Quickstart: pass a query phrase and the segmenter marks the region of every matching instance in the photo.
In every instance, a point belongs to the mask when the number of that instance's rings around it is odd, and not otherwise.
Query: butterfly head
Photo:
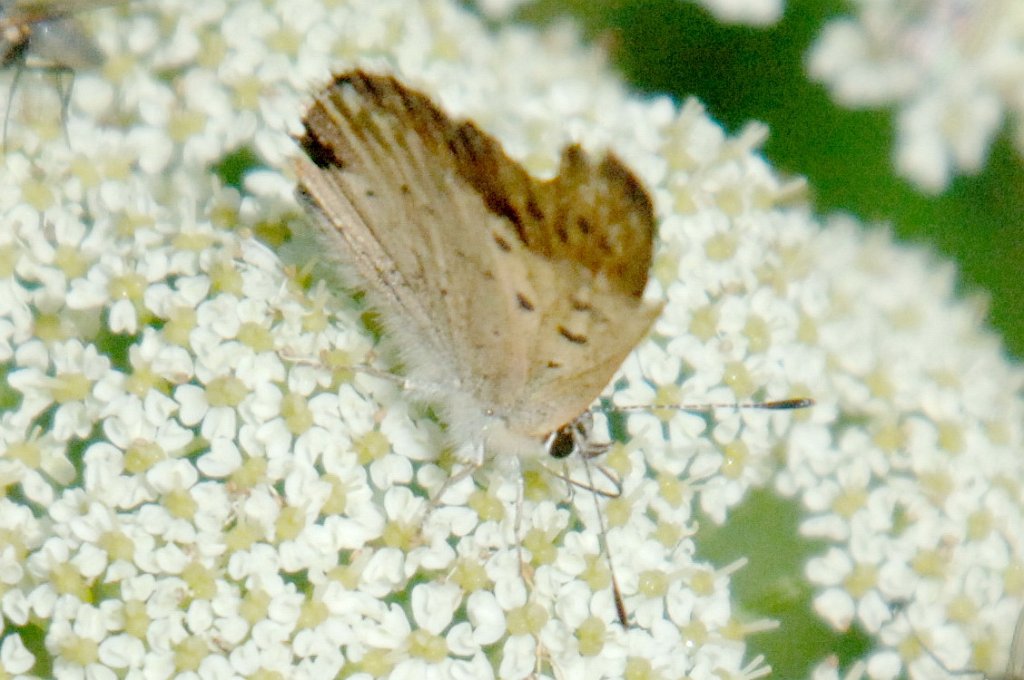
[[[593,433],[593,418],[590,410],[585,412],[549,435],[544,441],[544,450],[553,459],[564,459],[574,454],[578,454],[586,459],[591,459],[601,455],[606,452],[610,446],[610,442],[599,442],[594,440]]]

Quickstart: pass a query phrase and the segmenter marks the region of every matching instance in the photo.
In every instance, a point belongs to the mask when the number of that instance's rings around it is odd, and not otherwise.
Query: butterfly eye
[[[577,448],[575,436],[572,431],[574,423],[570,423],[550,435],[546,443],[547,452],[552,458],[559,459],[564,459],[571,455]]]

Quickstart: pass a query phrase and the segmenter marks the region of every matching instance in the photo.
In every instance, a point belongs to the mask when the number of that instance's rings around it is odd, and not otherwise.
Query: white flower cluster
[[[1024,372],[1006,362],[997,339],[979,328],[984,311],[979,305],[954,302],[955,271],[918,253],[899,252],[884,232],[866,236],[850,219],[835,219],[804,256],[841,275],[807,281],[808,305],[819,350],[806,358],[827,365],[834,402],[818,409],[834,409],[827,428],[805,427],[792,438],[787,467],[775,481],[784,494],[798,494],[809,512],[801,532],[834,544],[824,555],[809,562],[806,576],[821,588],[814,607],[839,630],[856,622],[889,646],[868,658],[867,671],[872,678],[896,678],[908,666],[913,678],[944,676],[939,663],[952,671],[976,669],[996,676],[1005,666],[1014,626],[1024,607],[1024,456],[1024,407],[1020,401]]]
[[[665,178],[660,130],[671,125],[693,166],[718,167],[718,184],[739,180],[751,157],[690,108],[680,119],[669,102],[633,102],[568,35],[508,31],[495,37],[450,3],[356,2],[334,6],[290,2],[163,3],[158,7],[121,7],[88,17],[108,59],[102,74],[79,74],[65,140],[59,118],[35,114],[51,94],[42,76],[28,74],[13,99],[0,202],[4,296],[0,328],[0,355],[7,379],[0,466],[5,492],[0,511],[4,630],[0,659],[5,674],[44,677],[423,677],[656,677],[671,675],[757,677],[767,670],[759,661],[745,666],[743,635],[758,626],[732,619],[728,573],[693,560],[690,498],[683,489],[667,502],[638,448],[619,448],[610,459],[626,491],[607,519],[632,626],[618,625],[591,493],[572,495],[546,470],[524,470],[526,501],[516,508],[519,479],[496,465],[462,488],[461,503],[431,508],[428,498],[452,465],[437,423],[394,384],[350,370],[367,359],[375,341],[352,302],[306,282],[301,268],[288,270],[249,234],[275,235],[304,218],[293,201],[289,158],[298,152],[291,138],[312,89],[326,81],[331,70],[358,65],[399,73],[436,94],[455,115],[472,113],[535,171],[550,171],[570,135],[603,147],[629,130],[644,138],[622,146],[653,184]],[[259,167],[248,174],[243,194],[224,186],[210,167],[247,154]],[[775,181],[760,163],[753,188],[769,198]],[[709,204],[718,187],[694,196]],[[745,201],[738,185],[727,195]]]
[[[26,74],[14,98],[0,184],[0,365],[6,378],[0,414],[0,671],[13,676],[71,678],[499,677],[756,678],[768,673],[763,659],[745,662],[745,637],[771,625],[733,612],[729,577],[740,564],[717,568],[695,558],[695,512],[723,522],[751,488],[768,484],[802,498],[813,514],[804,531],[835,541],[836,550],[810,566],[822,615],[841,625],[868,610],[865,592],[910,599],[905,623],[872,630],[921,631],[939,620],[948,639],[977,648],[979,630],[1001,636],[1021,606],[1014,573],[1022,552],[1018,541],[1020,418],[1019,380],[935,276],[911,256],[838,225],[821,229],[803,210],[781,207],[799,196],[800,184],[781,182],[755,152],[765,133],[757,125],[730,139],[695,104],[632,98],[570,34],[507,28],[493,35],[448,0],[161,1],[99,10],[87,18],[108,59],[101,74],[79,74],[64,140],[56,97],[40,75]],[[676,412],[629,412],[626,440],[601,463],[623,482],[622,497],[599,501],[631,626],[618,624],[592,493],[568,488],[550,470],[494,461],[432,506],[430,497],[454,466],[439,424],[426,406],[388,380],[353,369],[384,353],[359,303],[310,280],[305,259],[288,266],[252,236],[272,242],[306,219],[292,198],[293,133],[313,90],[335,72],[356,66],[397,75],[459,117],[472,117],[536,175],[550,174],[569,139],[596,150],[611,147],[644,179],[659,209],[659,242],[649,294],[668,301],[653,334],[627,361],[609,397],[621,406],[814,395],[823,405],[798,414],[725,409],[712,421]],[[224,183],[235,164],[248,170],[238,191]],[[901,530],[874,535],[888,508]],[[887,653],[883,672],[920,657]],[[876,581],[848,577],[875,565]],[[948,571],[925,574],[929,556]],[[792,453],[778,475],[779,451]]]
[[[824,29],[809,57],[810,75],[828,86],[838,103],[851,107],[893,106],[898,109],[895,161],[898,172],[926,192],[942,192],[956,174],[977,172],[983,167],[991,142],[1006,120],[1016,125],[1017,147],[1024,149],[1021,121],[1024,110],[1024,13],[1020,3],[1004,0],[930,0],[926,2],[906,2],[902,0],[861,0],[855,3],[856,15],[833,20]]]

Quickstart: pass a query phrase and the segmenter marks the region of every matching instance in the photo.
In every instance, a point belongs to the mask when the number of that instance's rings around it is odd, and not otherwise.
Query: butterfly
[[[378,310],[408,372],[407,384],[439,404],[453,444],[470,450],[470,465],[451,477],[434,499],[440,498],[451,483],[481,466],[486,454],[562,458],[579,452],[588,475],[583,486],[598,495],[614,496],[596,488],[586,461],[605,450],[608,444],[593,441],[590,407],[657,319],[664,304],[643,298],[653,257],[656,222],[651,198],[636,175],[609,151],[596,160],[575,143],[563,149],[557,175],[544,181],[533,177],[472,121],[455,121],[423,94],[389,76],[357,71],[340,74],[316,95],[303,120],[304,132],[297,140],[305,155],[297,160],[297,199],[315,219],[325,256],[339,261]],[[616,613],[624,628],[629,622],[609,554],[602,512],[597,508],[600,547],[608,558]],[[779,410],[810,407],[810,399],[732,405]],[[679,406],[672,409],[702,412],[719,405]]]
[[[439,403],[453,443],[470,446],[478,466],[486,453],[531,456],[574,440],[584,447],[579,421],[634,347],[646,336],[663,305],[643,298],[652,258],[655,221],[651,199],[636,176],[611,152],[594,161],[578,144],[565,147],[557,176],[539,181],[505,153],[499,142],[469,121],[454,121],[427,97],[389,76],[356,71],[339,75],[316,96],[303,121],[305,132],[298,141],[306,156],[297,162],[298,199],[316,219],[326,254],[353,268],[396,345],[412,385]]]

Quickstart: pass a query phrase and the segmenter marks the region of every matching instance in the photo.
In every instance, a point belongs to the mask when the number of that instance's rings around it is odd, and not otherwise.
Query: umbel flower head
[[[1000,669],[1024,598],[1020,370],[1003,360],[998,343],[981,329],[976,306],[953,300],[953,271],[845,220],[822,224],[794,201],[801,187],[781,181],[758,155],[759,126],[727,138],[696,103],[632,97],[569,32],[486,31],[478,19],[449,2],[164,2],[105,9],[85,17],[108,59],[101,73],[79,73],[63,138],[58,98],[39,75],[26,74],[14,97],[0,184],[0,359],[6,378],[0,415],[0,670],[11,676],[71,678],[251,677],[756,678],[772,663],[749,650],[772,624],[732,591],[736,573],[753,570],[768,581],[800,580],[816,593],[810,617],[867,632],[873,643],[857,665],[872,677],[935,676],[937,657],[950,668]],[[592,493],[564,485],[561,468],[493,460],[433,508],[429,495],[456,467],[443,427],[428,404],[359,366],[391,370],[386,342],[359,295],[325,285],[306,249],[278,243],[307,220],[293,199],[292,139],[312,92],[335,71],[356,67],[394,74],[459,117],[472,117],[536,176],[551,175],[566,142],[615,151],[643,180],[655,200],[660,230],[648,297],[667,302],[663,315],[608,388],[605,401],[628,405],[813,396],[820,405],[800,414],[723,410],[713,417],[631,411],[598,421],[617,442],[602,463],[622,482],[621,497],[599,500],[630,626],[618,624]],[[801,508],[800,533],[823,545],[799,574],[761,573],[758,563],[713,564],[700,557],[699,525],[725,524],[760,489]],[[834,661],[809,653],[804,665],[834,676]]]
[[[933,194],[945,190],[958,174],[975,174],[984,166],[989,148],[1006,121],[1015,126],[1014,140],[1018,150],[1024,150],[1024,137],[1020,134],[1024,102],[1020,92],[1024,76],[1024,14],[1017,3],[1000,0],[910,2],[885,0],[852,4],[856,12],[828,22],[809,55],[810,75],[825,84],[839,104],[855,108],[891,106],[897,110],[894,157],[897,171],[922,190]]]

